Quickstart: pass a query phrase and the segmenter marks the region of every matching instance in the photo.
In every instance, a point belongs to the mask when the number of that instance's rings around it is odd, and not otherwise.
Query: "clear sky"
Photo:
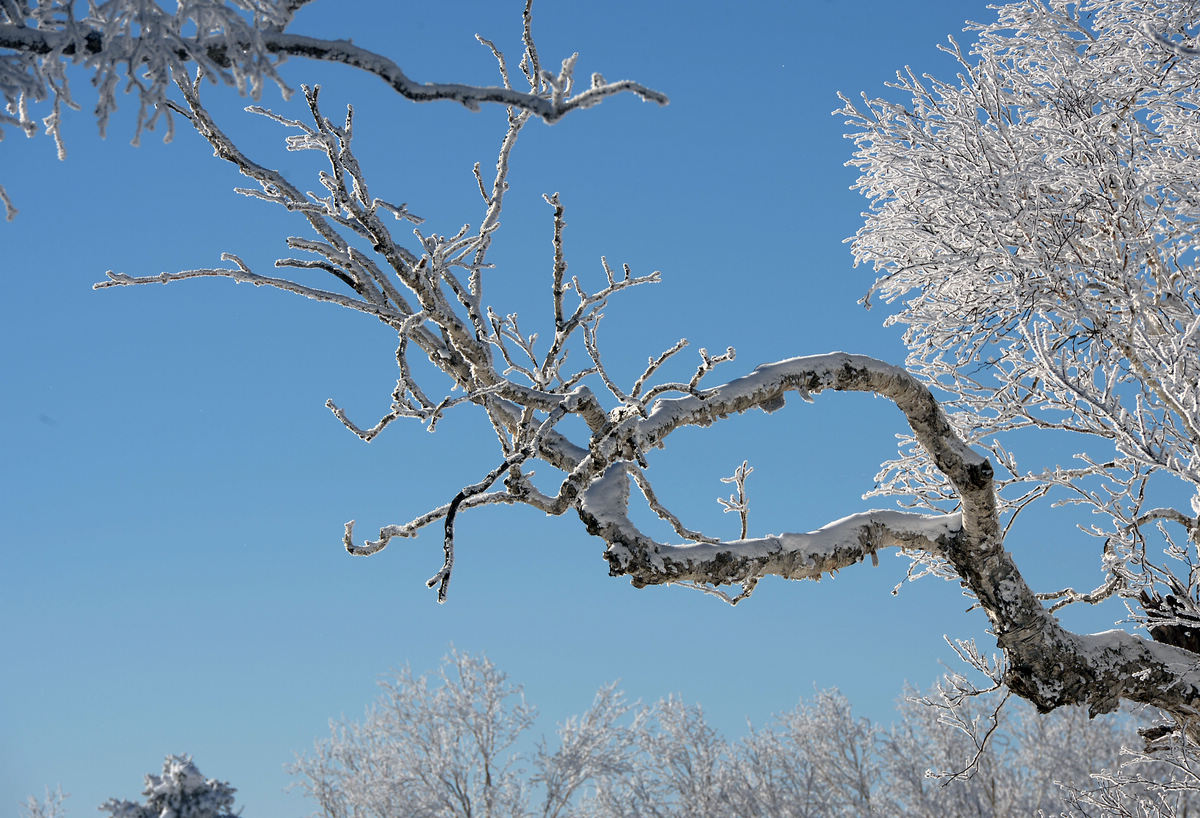
[[[702,705],[714,724],[731,736],[821,687],[838,686],[864,715],[884,720],[906,682],[927,686],[952,659],[942,636],[982,636],[983,622],[953,584],[927,579],[891,594],[906,565],[892,555],[817,584],[767,581],[737,609],[683,588],[636,589],[608,575],[601,548],[572,515],[550,520],[528,509],[486,509],[460,517],[458,562],[446,606],[423,584],[442,561],[438,530],[367,559],[350,558],[340,545],[343,522],[355,517],[363,533],[443,503],[494,465],[494,440],[468,408],[448,416],[435,436],[400,422],[369,446],[349,434],[322,405],[331,397],[364,421],[386,412],[395,375],[390,333],[363,315],[221,280],[91,291],[106,269],[139,275],[216,265],[225,250],[264,270],[306,226],[269,206],[230,193],[242,181],[184,126],[167,146],[152,134],[132,149],[129,99],[101,142],[84,81],[75,88],[84,110],[67,117],[67,161],[57,162],[49,138],[26,140],[10,128],[0,150],[0,180],[22,212],[0,228],[0,538],[0,814],[56,782],[71,794],[69,815],[89,815],[108,796],[133,798],[167,753],[192,753],[204,773],[233,782],[247,817],[286,818],[311,809],[288,785],[283,765],[326,733],[328,718],[362,713],[389,667],[431,670],[450,647],[488,654],[542,710],[544,727],[586,707],[598,685],[617,678],[632,697],[650,701],[673,692]],[[671,95],[666,109],[623,96],[549,126],[533,122],[518,143],[490,289],[499,312],[519,310],[527,327],[546,326],[550,279],[550,211],[540,196],[559,190],[567,211],[570,272],[596,282],[600,255],[665,279],[612,301],[600,335],[613,367],[629,376],[682,336],[711,350],[737,347],[727,378],[780,358],[839,349],[903,361],[898,334],[856,303],[872,280],[841,243],[861,222],[834,92],[877,94],[903,64],[945,76],[955,69],[934,46],[971,16],[987,17],[984,0],[742,2],[541,1],[534,28],[546,64],[578,49],[580,74],[635,79]],[[769,416],[760,413],[677,434],[653,459],[656,486],[692,524],[735,535],[714,498],[730,489],[718,479],[750,459],[751,533],[808,530],[868,506],[861,498],[904,425],[892,405],[862,396],[828,395]],[[355,103],[360,158],[378,196],[407,204],[434,231],[452,233],[481,214],[470,166],[491,167],[503,129],[502,109],[472,114],[450,103],[415,105],[355,72],[294,59],[283,72],[291,83],[321,83],[328,114]],[[520,0],[425,3],[319,1],[297,18],[295,32],[345,38],[393,57],[415,80],[495,83],[494,61],[472,38],[477,31],[519,55]],[[1017,528],[1009,545],[1037,588],[1059,584],[1074,558],[1095,566],[1095,544],[1052,515]],[[231,89],[208,88],[207,99],[252,155],[315,188],[315,156],[284,153],[282,129],[246,114]],[[285,103],[269,88],[263,102],[290,116],[304,116],[301,97]],[[1085,585],[1094,571],[1064,576]]]

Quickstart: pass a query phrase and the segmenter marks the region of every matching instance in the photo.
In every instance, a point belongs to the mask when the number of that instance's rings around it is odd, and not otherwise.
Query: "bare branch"
[[[444,562],[442,568],[426,582],[428,588],[438,586],[438,601],[440,605],[445,602],[454,562],[454,521],[458,510],[463,501],[486,490],[501,474],[527,457],[529,453],[525,452],[518,456],[509,456],[481,480],[459,491],[448,506],[445,517],[443,548],[444,548]]]

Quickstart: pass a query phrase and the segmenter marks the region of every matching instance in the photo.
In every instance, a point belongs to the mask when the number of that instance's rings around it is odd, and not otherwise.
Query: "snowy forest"
[[[452,652],[432,677],[402,669],[379,683],[382,692],[361,720],[331,722],[331,733],[289,767],[295,781],[323,817],[496,816],[623,818],[630,816],[857,816],[1143,815],[1146,808],[1186,814],[1196,808],[1195,769],[1144,757],[1120,770],[1123,749],[1136,739],[1134,719],[1091,721],[1083,707],[1069,707],[1042,716],[1027,705],[1009,709],[1001,725],[993,720],[998,693],[975,697],[949,711],[940,691],[931,697],[909,690],[891,727],[853,716],[851,704],[836,691],[823,691],[732,742],[707,725],[702,708],[668,697],[649,707],[628,701],[614,684],[600,688],[588,710],[561,723],[551,741],[539,738],[532,752],[519,752],[537,712],[520,688],[487,659]],[[225,818],[235,815],[236,786],[203,775],[189,756],[168,756],[159,775],[146,775],[143,802],[112,798],[100,808],[114,818],[160,818],[164,815]],[[67,797],[59,790],[26,803],[27,818],[59,818]],[[974,725],[991,721],[993,734],[985,747],[973,733]],[[1172,793],[1150,783],[1173,780],[1185,787]]]
[[[470,537],[484,539],[515,572],[498,581],[531,596],[576,581],[542,552],[523,553],[524,528],[467,522],[507,506],[531,511],[519,526],[554,525],[555,537],[601,553],[591,569],[649,595],[665,585],[742,610],[766,594],[806,594],[809,580],[837,577],[842,590],[887,555],[900,555],[906,596],[940,579],[959,590],[986,636],[949,639],[955,662],[935,689],[906,694],[893,725],[853,716],[848,698],[826,689],[732,741],[706,724],[702,710],[673,697],[645,706],[602,686],[589,710],[561,721],[553,740],[530,738],[535,713],[514,681],[478,655],[453,651],[433,679],[399,670],[361,721],[342,720],[290,772],[321,815],[490,815],[1186,815],[1196,807],[1200,688],[1200,271],[1200,3],[1171,0],[1026,0],[1000,5],[939,45],[943,76],[907,67],[860,95],[844,90],[833,116],[805,127],[839,129],[864,212],[844,262],[871,273],[860,289],[875,321],[899,333],[904,355],[892,360],[856,351],[854,334],[819,338],[851,352],[780,348],[755,361],[731,347],[659,341],[621,311],[678,272],[621,262],[622,236],[607,236],[598,264],[574,260],[575,200],[549,188],[537,194],[544,240],[518,261],[500,243],[524,162],[522,148],[637,100],[647,130],[674,91],[541,50],[532,0],[512,9],[512,45],[477,35],[494,77],[490,84],[411,80],[403,58],[355,44],[352,30],[306,30],[309,0],[190,0],[171,7],[148,0],[0,0],[0,127],[51,143],[65,159],[79,84],[91,83],[101,136],[119,116],[137,141],[183,130],[240,180],[233,193],[287,220],[280,255],[264,266],[258,247],[223,249],[218,265],[102,274],[93,287],[113,298],[170,284],[148,309],[162,316],[205,279],[252,285],[214,297],[236,301],[249,289],[296,295],[370,325],[393,370],[384,403],[324,401],[350,446],[426,431],[446,447],[436,467],[452,470],[452,490],[412,460],[391,477],[390,518],[366,532],[350,518],[329,540],[375,572],[402,546],[406,562],[434,557],[424,581],[433,603],[469,605]],[[782,446],[811,404],[847,402],[855,393],[873,397],[899,446],[872,474],[854,474],[860,507],[811,509],[773,534],[760,521],[756,480],[788,495],[802,491],[747,457],[720,476],[724,494],[702,515],[660,463],[675,449],[696,452],[740,415],[767,415],[766,447]],[[315,80],[332,67],[372,80],[404,114],[392,135],[416,128],[428,106],[460,107],[494,132],[495,156],[456,171],[470,180],[474,211],[427,222],[420,203],[358,152],[371,111],[325,93]],[[170,754],[138,802],[113,798],[102,807],[116,818],[232,815],[234,784],[204,777],[191,757]],[[9,242],[21,242],[22,194],[0,171]],[[1070,513],[1070,546],[1025,519]],[[753,280],[755,245],[787,241],[746,237],[733,278]],[[29,816],[59,816],[66,796],[53,790],[26,805]],[[246,137],[223,94],[269,130]],[[729,295],[701,285],[688,296],[719,302]],[[382,620],[336,611],[360,629]],[[712,643],[713,656],[736,655],[738,643]],[[317,162],[303,179],[291,153]],[[335,479],[356,498],[354,473]],[[540,616],[562,616],[570,595]]]

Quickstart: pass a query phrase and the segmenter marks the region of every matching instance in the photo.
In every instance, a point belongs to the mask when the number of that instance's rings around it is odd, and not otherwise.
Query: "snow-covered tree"
[[[380,682],[381,694],[361,719],[330,722],[331,733],[290,766],[296,785],[324,818],[568,818],[705,818],[734,815],[750,818],[856,818],[903,815],[918,818],[968,818],[972,816],[1037,815],[1184,815],[1200,806],[1195,787],[1200,768],[1135,752],[1137,720],[1125,713],[1091,719],[1084,707],[1065,707],[1044,716],[1019,699],[999,709],[1000,691],[973,697],[953,708],[944,688],[903,696],[893,724],[876,724],[854,715],[850,702],[835,690],[822,691],[736,739],[727,739],[706,722],[703,710],[671,696],[652,705],[630,704],[614,684],[599,688],[588,710],[559,724],[552,739],[530,740],[536,713],[517,684],[485,658],[452,652],[431,679],[403,668]],[[167,756],[161,775],[146,775],[144,803],[111,799],[100,807],[113,818],[233,818],[234,787],[204,776],[188,756]],[[28,800],[26,818],[62,818],[63,793],[48,790],[45,801]],[[973,756],[975,775],[957,774]]]
[[[64,803],[68,795],[62,791],[61,785],[53,790],[47,787],[43,798],[39,799],[30,795],[20,812],[22,818],[63,818],[65,811]]]
[[[225,782],[205,778],[188,755],[170,755],[164,761],[161,775],[146,774],[143,792],[147,799],[143,803],[114,799],[109,800],[99,807],[113,818],[237,818],[232,809],[236,789]]]
[[[313,235],[287,239],[293,254],[275,263],[297,277],[258,273],[231,252],[225,266],[142,277],[110,272],[100,288],[218,276],[280,289],[357,311],[385,324],[395,336],[398,375],[389,412],[364,425],[330,402],[329,408],[349,430],[368,442],[401,417],[434,429],[448,410],[469,406],[486,416],[495,435],[494,467],[433,508],[360,543],[347,523],[343,542],[350,554],[368,556],[433,524],[442,528],[443,561],[429,583],[444,601],[454,566],[454,522],[460,512],[490,504],[525,504],[552,515],[577,514],[587,532],[605,541],[608,569],[637,586],[686,583],[737,603],[766,575],[811,580],[898,547],[916,567],[959,580],[987,618],[1003,655],[999,664],[974,663],[1042,711],[1082,703],[1093,713],[1113,711],[1123,700],[1156,706],[1187,725],[1200,703],[1200,667],[1192,638],[1200,607],[1200,287],[1194,226],[1200,205],[1200,59],[1192,42],[1199,4],[1190,0],[1022,0],[998,7],[997,21],[973,26],[973,47],[947,46],[961,70],[952,83],[905,71],[894,84],[907,101],[863,99],[840,110],[854,129],[861,188],[872,206],[853,253],[880,273],[872,293],[900,306],[888,320],[906,327],[907,368],[846,352],[784,359],[722,383],[713,372],[735,354],[703,351],[689,378],[662,376],[687,342],[650,353],[642,375],[622,383],[605,367],[597,326],[612,297],[660,277],[603,262],[603,277],[568,276],[564,246],[565,204],[552,195],[551,312],[537,328],[495,308],[488,294],[497,281],[488,256],[508,188],[509,157],[530,118],[554,119],[624,89],[662,103],[661,94],[594,74],[577,88],[574,57],[547,71],[534,44],[527,3],[518,65],[485,39],[499,64],[499,88],[411,84],[387,58],[285,31],[301,0],[186,3],[172,16],[147,0],[113,0],[72,16],[70,4],[0,0],[0,79],[12,124],[29,130],[29,104],[49,100],[52,133],[67,95],[63,64],[77,60],[98,80],[102,123],[121,71],[137,91],[146,126],[158,116],[180,115],[253,185],[238,192],[280,206],[306,222]],[[869,392],[893,402],[910,428],[899,459],[885,465],[874,493],[898,497],[909,508],[863,511],[811,531],[721,539],[695,530],[657,498],[647,467],[679,428],[709,425],[751,408],[774,412],[793,394],[804,400],[833,391]],[[222,79],[255,94],[283,53],[346,62],[385,78],[405,97],[507,105],[508,118],[493,176],[477,168],[479,216],[452,236],[424,230],[415,214],[376,195],[354,153],[354,115],[327,117],[316,87],[304,87],[306,114],[300,118],[254,109],[286,129],[288,149],[316,151],[327,164],[316,196],[235,146],[202,102],[203,80]],[[1088,509],[1104,578],[1094,591],[1032,589],[1004,544],[1013,519],[1031,502],[1054,498]],[[1154,641],[1123,630],[1086,635],[1067,631],[1054,614],[1063,605],[1115,596],[1143,605]],[[1040,462],[1053,445],[1018,463],[1016,452],[1032,433],[1064,437],[1079,450],[1076,463]],[[636,525],[629,504],[635,493],[676,532],[676,542],[659,542]],[[739,490],[726,503],[746,521],[746,467],[732,478]]]
[[[298,757],[291,769],[299,787],[330,818],[390,818],[394,816],[540,816],[550,818],[565,815],[585,784],[599,776],[620,776],[630,768],[625,760],[631,740],[627,729],[618,723],[628,709],[614,687],[601,688],[588,712],[559,726],[558,748],[540,747],[524,767],[516,742],[531,727],[537,713],[524,701],[523,692],[488,660],[455,652],[446,658],[434,682],[405,668],[381,683],[383,693],[361,722],[331,723],[331,737],[317,742],[312,754]]]
[[[905,71],[892,84],[905,101],[866,98],[841,110],[855,130],[858,187],[872,204],[865,224],[853,241],[855,257],[881,274],[871,293],[901,305],[887,320],[905,327],[909,371],[938,394],[948,431],[931,440],[918,426],[878,478],[877,494],[900,496],[927,513],[962,513],[962,528],[944,548],[912,551],[919,564],[960,577],[987,614],[1008,663],[1000,670],[1005,684],[1043,709],[1080,702],[1101,713],[1124,699],[1153,704],[1186,719],[1199,695],[1193,624],[1200,613],[1197,547],[1200,543],[1200,287],[1196,238],[1200,63],[1190,45],[1200,6],[1191,2],[1103,0],[1075,3],[1029,1],[1000,6],[996,22],[971,26],[977,42],[965,51],[953,39],[946,48],[962,69],[953,83]],[[1010,523],[1025,506],[1046,496],[1091,512],[1084,530],[1097,538],[1104,579],[1095,590],[1033,593],[1002,544]],[[1116,594],[1144,607],[1158,645],[1119,631],[1081,637],[1063,630],[1052,611],[1074,602],[1098,602]],[[1042,448],[1020,458],[1033,433],[1059,437],[1078,452],[1073,463],[1048,461]],[[991,454],[955,474],[938,447],[961,445]]]
[[[735,815],[745,818],[858,818],[902,815],[917,818],[965,818],[969,816],[1090,814],[1086,808],[1108,800],[1127,805],[1157,796],[1165,809],[1200,806],[1196,793],[1177,790],[1195,779],[1160,761],[1144,759],[1121,769],[1122,746],[1138,743],[1134,720],[1126,714],[1090,719],[1084,707],[1066,707],[1043,717],[1025,702],[995,711],[1000,692],[974,698],[951,712],[939,691],[905,696],[893,725],[874,724],[853,714],[849,701],[836,691],[823,691],[735,740],[726,739],[706,722],[702,709],[670,697],[650,706],[628,705],[614,686],[601,687],[588,711],[559,725],[555,741],[532,743],[526,735],[535,715],[516,687],[486,659],[452,654],[432,682],[405,669],[381,683],[382,694],[360,722],[333,722],[330,735],[292,765],[298,786],[327,818],[362,818],[478,816],[624,818],[702,818]],[[972,755],[977,756],[974,776],[954,775]],[[980,740],[983,730],[993,735],[985,747]],[[1155,793],[1143,781],[1158,782]]]

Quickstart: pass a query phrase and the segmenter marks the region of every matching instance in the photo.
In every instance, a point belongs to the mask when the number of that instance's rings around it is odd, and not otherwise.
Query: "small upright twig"
[[[689,384],[692,388],[696,388],[700,382],[717,364],[734,360],[736,356],[736,350],[732,347],[727,347],[725,353],[712,357],[704,347],[699,350],[702,360]]]
[[[737,492],[728,498],[718,498],[718,502],[724,507],[723,512],[738,511],[741,521],[741,530],[740,539],[744,540],[747,536],[748,526],[748,502],[745,489],[745,480],[754,469],[748,466],[748,461],[743,461],[731,477],[721,478],[721,482],[735,484]]]

